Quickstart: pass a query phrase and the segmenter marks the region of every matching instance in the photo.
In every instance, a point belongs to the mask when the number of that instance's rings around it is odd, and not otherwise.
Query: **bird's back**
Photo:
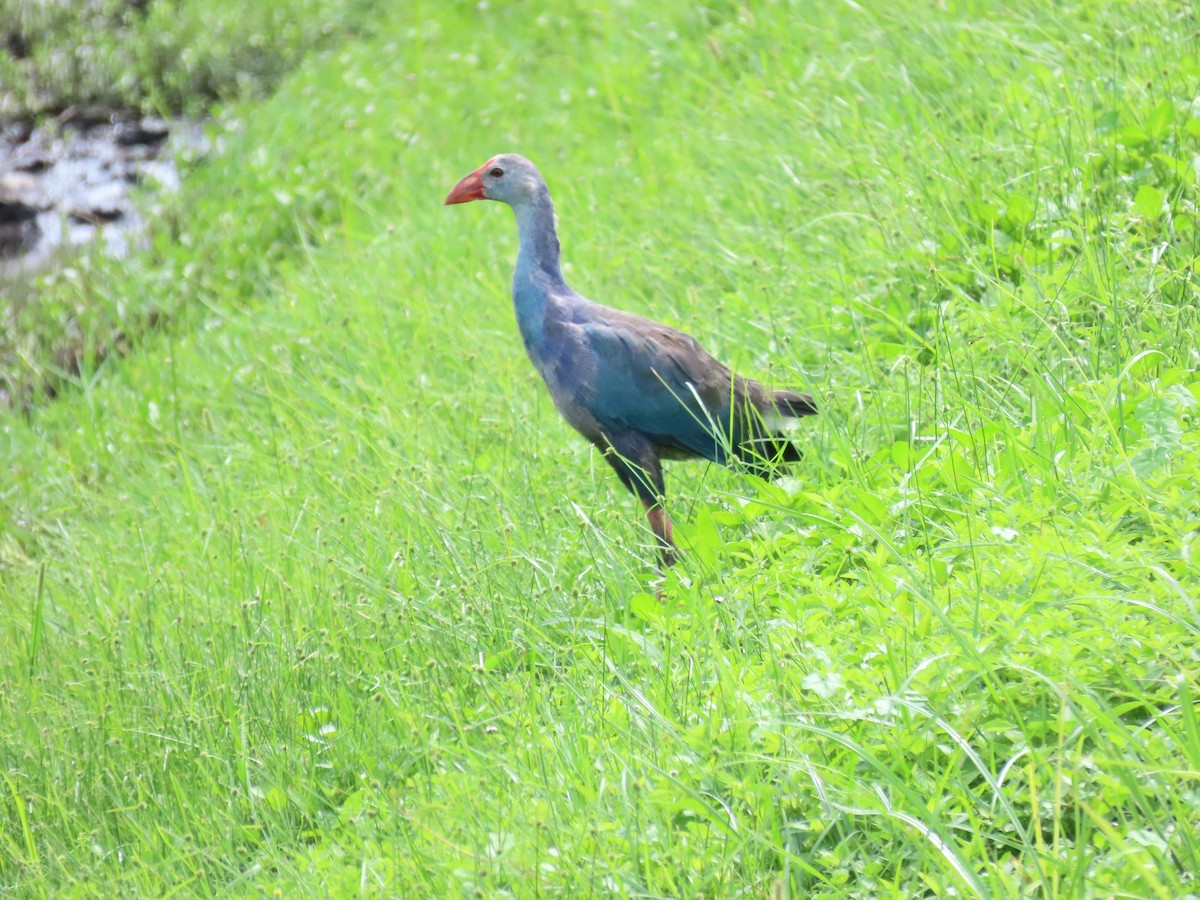
[[[778,416],[789,417],[816,412],[808,395],[769,392],[756,382],[737,376],[703,349],[694,338],[669,326],[573,295],[551,313],[559,320],[550,332],[561,346],[554,372],[542,371],[561,410],[575,427],[595,442],[606,433],[640,432],[666,457],[698,456],[726,465],[736,458],[752,470],[766,475],[770,462],[799,460],[800,455],[771,421]],[[780,395],[791,400],[779,403]]]

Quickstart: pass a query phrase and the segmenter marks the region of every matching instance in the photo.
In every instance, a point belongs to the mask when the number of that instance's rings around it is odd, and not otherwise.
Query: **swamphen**
[[[700,457],[725,465],[737,465],[765,478],[774,475],[778,464],[801,460],[801,454],[781,431],[782,420],[817,413],[811,395],[786,391],[769,391],[757,382],[734,375],[688,335],[657,322],[589,301],[568,287],[562,275],[554,209],[545,181],[533,163],[518,154],[501,154],[462,179],[445,199],[447,205],[483,199],[505,202],[514,210],[520,240],[512,291],[518,326],[528,355],[548,387],[555,405],[568,422],[603,453],[626,487],[640,498],[658,543],[661,566],[674,565],[677,551],[669,518],[663,506],[665,494],[661,460]]]

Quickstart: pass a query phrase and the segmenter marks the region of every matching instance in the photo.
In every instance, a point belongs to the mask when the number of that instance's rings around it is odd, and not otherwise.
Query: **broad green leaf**
[[[1148,221],[1156,221],[1161,214],[1165,194],[1162,189],[1151,185],[1144,185],[1139,188],[1134,200],[1134,212],[1142,218]]]
[[[1164,153],[1155,153],[1152,158],[1159,166],[1173,177],[1187,184],[1192,184],[1196,183],[1197,173],[1191,161],[1176,158]]]
[[[1148,477],[1156,472],[1169,462],[1171,453],[1166,446],[1151,445],[1141,450],[1132,457],[1130,465],[1134,472],[1141,477]]]
[[[1175,118],[1175,110],[1174,105],[1170,100],[1165,100],[1153,109],[1147,118],[1144,125],[1146,131],[1152,140],[1161,141],[1166,135]]]
[[[1167,390],[1166,395],[1175,401],[1178,405],[1184,409],[1189,410],[1195,409],[1198,404],[1197,398],[1189,388],[1181,384],[1173,384]]]
[[[654,595],[644,592],[639,592],[630,599],[630,610],[635,617],[644,621],[653,622],[661,621],[663,617],[663,608],[661,603]]]
[[[1033,202],[1026,196],[1019,194],[1009,196],[1004,216],[1004,220],[1010,234],[1017,234],[1024,230],[1033,220],[1036,214],[1036,208]]]
[[[901,441],[893,444],[891,450],[891,458],[895,465],[902,471],[909,471],[918,459],[918,455],[910,443],[905,441]]]

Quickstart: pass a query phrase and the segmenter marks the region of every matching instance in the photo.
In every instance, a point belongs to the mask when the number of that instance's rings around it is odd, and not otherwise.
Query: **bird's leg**
[[[658,450],[645,436],[637,432],[606,433],[602,435],[606,458],[618,474],[625,486],[641,500],[658,545],[659,572],[675,564],[677,557],[677,549],[673,539],[671,523],[663,505],[665,487]]]
[[[673,539],[672,526],[670,519],[665,509],[660,502],[652,502],[643,500],[650,526],[657,540],[661,571],[674,565],[677,560],[677,549]]]

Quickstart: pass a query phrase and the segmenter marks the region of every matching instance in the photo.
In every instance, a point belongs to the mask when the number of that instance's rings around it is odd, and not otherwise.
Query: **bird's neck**
[[[562,282],[560,267],[560,244],[557,236],[556,221],[553,204],[548,192],[544,188],[529,201],[513,207],[517,223],[519,239],[519,249],[516,272],[531,277],[540,272],[555,282]]]
[[[548,192],[543,189],[537,196],[528,202],[513,206],[518,228],[519,248],[513,283],[513,297],[519,327],[530,356],[538,357],[544,336],[544,321],[552,294],[566,293],[568,289],[560,271],[560,247],[557,235],[554,208]]]

